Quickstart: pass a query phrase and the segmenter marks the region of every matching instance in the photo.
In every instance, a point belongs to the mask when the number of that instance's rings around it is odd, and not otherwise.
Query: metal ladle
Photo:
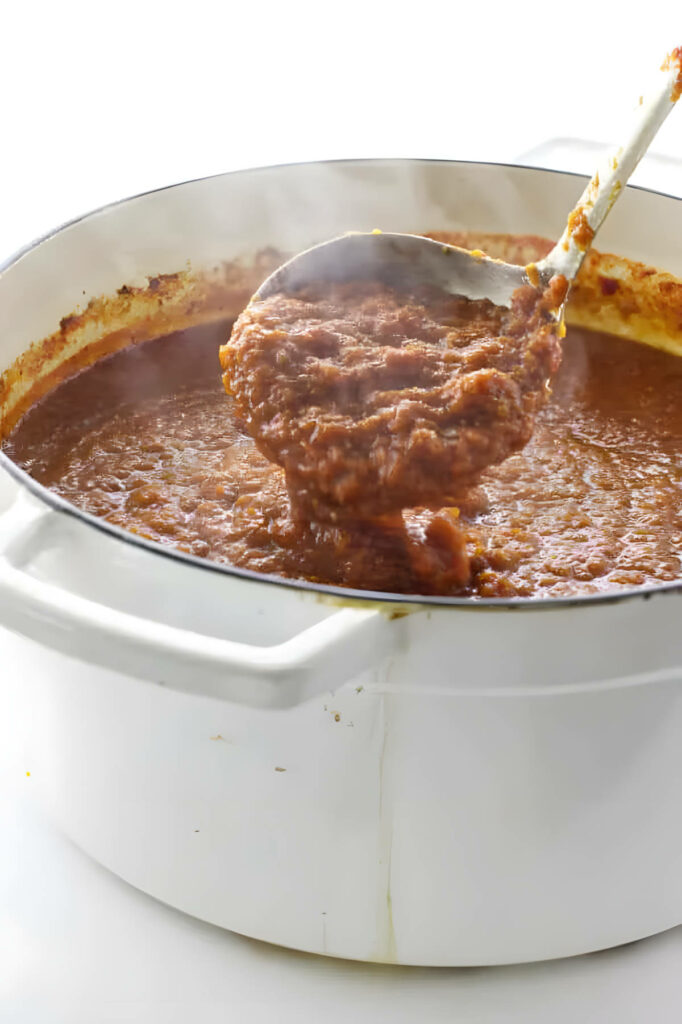
[[[348,234],[317,245],[295,256],[272,273],[257,290],[254,301],[279,293],[289,294],[313,282],[334,282],[364,278],[377,278],[411,286],[428,283],[454,294],[473,299],[488,299],[498,306],[510,306],[512,295],[520,286],[530,284],[544,288],[554,275],[563,275],[569,284],[576,275],[593,239],[658,130],[682,93],[682,46],[669,53],[661,68],[663,75],[659,88],[649,98],[640,98],[631,134],[626,143],[608,156],[592,178],[569,216],[562,236],[544,259],[525,268],[489,258],[483,254],[411,234],[374,232]],[[557,321],[563,318],[563,304],[554,311]]]

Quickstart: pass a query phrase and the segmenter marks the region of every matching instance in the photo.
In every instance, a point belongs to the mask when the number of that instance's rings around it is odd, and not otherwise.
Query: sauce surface
[[[284,468],[289,494],[296,514],[302,519],[339,523],[350,516],[372,518],[419,505],[437,509],[449,504],[489,466],[499,463],[526,444],[532,434],[534,414],[547,396],[547,382],[560,363],[560,343],[548,303],[559,305],[566,291],[560,283],[556,297],[527,286],[515,292],[511,309],[452,295],[436,287],[423,285],[406,290],[380,280],[310,283],[296,292],[253,299],[237,320],[230,338],[220,351],[226,389],[235,399],[237,410],[264,455]]]
[[[195,328],[121,351],[59,386],[28,412],[3,447],[7,454],[38,480],[78,506],[132,532],[209,559],[262,572],[371,590],[494,597],[583,595],[678,579],[682,568],[682,359],[627,341],[569,328],[550,401],[538,414],[532,439],[523,450],[481,474],[479,485],[458,498],[458,506],[435,511],[415,510],[370,521],[319,524],[297,518],[292,511],[283,471],[260,454],[222,388],[217,353],[229,334],[229,324]]]

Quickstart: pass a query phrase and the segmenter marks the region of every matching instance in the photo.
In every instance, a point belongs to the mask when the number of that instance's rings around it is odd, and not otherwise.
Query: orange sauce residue
[[[572,237],[578,247],[583,250],[587,249],[591,244],[594,237],[594,229],[590,226],[584,206],[578,206],[569,215],[567,224],[569,236]]]
[[[671,102],[675,103],[679,99],[682,94],[682,47],[677,47],[668,55],[661,66],[661,70],[667,70],[673,68],[677,63],[677,77],[673,85],[671,96]]]
[[[536,263],[532,262],[527,264],[526,269],[526,274],[531,285],[538,287],[540,278]]]
[[[597,172],[593,178],[589,185],[589,200],[592,204],[595,202],[598,191],[599,190],[600,182],[599,174]]]

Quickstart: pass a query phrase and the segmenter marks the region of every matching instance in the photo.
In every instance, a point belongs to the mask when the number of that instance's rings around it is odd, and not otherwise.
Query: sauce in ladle
[[[330,523],[395,514],[408,507],[440,508],[454,503],[486,467],[499,463],[526,444],[532,433],[534,415],[547,397],[547,382],[560,363],[560,327],[553,314],[565,296],[565,281],[555,280],[545,294],[527,285],[515,292],[510,310],[485,300],[470,300],[427,285],[404,291],[379,281],[316,282],[293,294],[277,294],[250,302],[220,352],[226,389],[234,398],[238,412],[264,455],[284,468],[292,506],[303,519]]]

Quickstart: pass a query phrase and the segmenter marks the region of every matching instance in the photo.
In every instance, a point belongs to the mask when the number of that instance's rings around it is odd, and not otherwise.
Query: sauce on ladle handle
[[[662,75],[657,89],[648,96],[640,97],[630,135],[626,143],[607,155],[589,182],[573,210],[569,214],[564,232],[548,255],[534,266],[540,279],[547,280],[556,274],[562,274],[569,282],[575,277],[595,235],[665,119],[682,93],[682,47],[677,47],[666,58],[661,67]]]

